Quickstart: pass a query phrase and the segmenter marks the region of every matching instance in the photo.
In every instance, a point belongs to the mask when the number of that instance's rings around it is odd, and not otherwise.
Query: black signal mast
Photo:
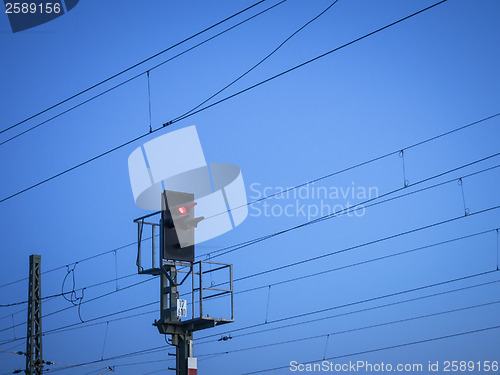
[[[153,323],[161,334],[171,335],[171,344],[176,347],[176,367],[170,369],[181,375],[197,375],[197,361],[193,351],[193,332],[229,323],[234,322],[233,283],[233,265],[208,261],[195,261],[195,231],[198,225],[205,218],[201,217],[196,218],[194,214],[196,205],[193,194],[179,191],[162,191],[162,210],[133,220],[138,224],[138,250],[137,259],[138,273],[160,276],[160,318]],[[203,303],[216,296],[229,300],[229,316],[225,318],[215,318],[208,315]],[[146,269],[142,264],[143,235],[145,227],[150,227],[151,233],[151,267]],[[212,282],[207,286],[203,277],[210,273]],[[220,283],[213,284],[214,277],[219,277]],[[159,222],[154,222],[154,218],[159,216]],[[156,239],[159,235],[159,247]],[[182,288],[184,293],[180,294]]]

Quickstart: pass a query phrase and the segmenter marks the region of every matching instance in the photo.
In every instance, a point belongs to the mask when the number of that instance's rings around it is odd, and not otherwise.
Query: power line
[[[442,0],[432,5],[380,28],[342,45],[333,49],[282,72],[251,86],[235,93],[220,100],[191,113],[166,123],[164,125],[169,125],[185,119],[205,110],[211,107],[219,104],[225,101],[273,80],[281,76],[289,73],[322,58],[331,54],[348,46],[380,32],[404,21],[444,3],[449,0]]]
[[[287,344],[302,341],[312,340],[314,339],[323,338],[328,335],[337,335],[355,332],[368,329],[384,327],[390,325],[409,322],[411,321],[433,317],[439,316],[452,313],[464,311],[481,307],[490,306],[500,303],[500,300],[495,301],[458,308],[422,315],[420,315],[408,318],[395,320],[382,323],[375,324],[343,330],[333,331],[313,336],[302,337],[300,338],[283,341],[250,347],[238,349],[229,350],[222,352],[213,353],[201,355],[199,356],[206,356],[228,354],[244,351],[259,349],[267,347]],[[115,367],[126,366],[127,364],[123,365],[118,365]]]
[[[50,361],[42,361],[43,363],[41,364],[46,365],[50,365],[69,366],[73,366],[70,364],[62,363]],[[26,356],[26,352],[20,351],[0,351],[0,353],[13,354],[17,355]],[[101,370],[104,368],[101,366],[81,365],[87,367],[97,368]]]
[[[125,248],[130,247],[134,245],[137,245],[138,241],[137,241],[118,247],[114,249],[103,252],[78,260],[74,262],[44,271],[41,273],[42,275],[66,268],[71,265],[74,265],[106,255]],[[27,280],[29,278],[25,277],[20,279],[0,285],[0,289],[1,288],[8,286]],[[141,242],[151,239],[151,237],[145,237]],[[115,282],[115,279],[111,280]]]
[[[292,278],[257,287],[253,287],[248,289],[235,292],[235,294],[240,294],[268,287],[270,285],[274,286],[324,274],[378,261],[385,259],[410,253],[466,239],[496,231],[496,228],[484,231],[475,233],[419,247],[393,254],[375,258],[323,271]],[[387,237],[345,249],[328,253],[316,258],[309,258],[305,260],[285,265],[264,271],[259,272],[235,279],[234,282],[237,282],[286,268],[302,264],[312,260],[320,259],[329,256],[359,248],[390,239],[407,234],[407,232],[400,234]],[[56,333],[60,331],[64,332],[70,330],[69,328],[83,324],[79,322],[45,332],[44,334]],[[136,307],[91,319],[86,320],[86,322],[102,319],[113,315],[136,309]],[[133,315],[131,317],[153,313],[158,311],[155,310],[147,312]],[[159,303],[158,301],[153,302],[137,307],[141,308]],[[113,320],[120,320],[128,317],[121,317]],[[93,325],[103,324],[106,322],[100,322]],[[439,222],[434,225],[440,225]],[[428,229],[427,226],[422,229]],[[416,231],[422,228],[417,228]],[[220,286],[221,284],[215,285]],[[83,328],[84,326],[78,327]]]
[[[24,308],[22,309],[17,311],[13,313],[5,315],[5,316],[0,317],[0,321],[1,320],[5,319],[10,318],[14,315],[17,315],[18,314],[26,311],[26,308]]]
[[[393,26],[431,9],[449,0],[441,0],[441,1],[389,24],[341,46],[336,48],[316,57],[278,74],[256,84],[236,93],[200,109],[175,121],[175,123],[207,109],[243,93],[297,69],[350,45]],[[152,131],[138,136],[130,140],[80,163],[32,185],[8,196],[0,200],[0,203],[4,202],[30,190],[68,173],[87,164],[122,148],[139,140],[144,138],[153,133],[160,130],[166,126],[174,123],[174,121],[169,121],[162,126]]]
[[[320,17],[336,4],[339,0],[335,0],[325,9],[317,15],[302,26],[289,36],[277,47],[271,52],[245,72],[230,83],[228,84],[192,109],[174,119],[173,121],[185,116],[194,111],[221,93],[244,77],[264,62],[275,53],[291,39],[301,31]]]
[[[273,286],[310,277],[316,276],[362,265],[403,255],[458,241],[489,233],[495,232],[497,228],[488,230],[431,244],[414,248],[400,252],[366,260],[314,273],[296,277],[271,284]],[[235,279],[234,282],[245,280],[291,267],[297,266],[312,261],[314,261],[363,247],[368,246],[422,230],[429,229],[429,227],[425,226],[420,228],[375,240],[328,253],[315,257],[296,262],[291,263],[263,271],[258,272]],[[440,222],[433,225],[434,226],[442,225],[444,222]],[[266,285],[260,287],[251,289],[254,290],[266,287]]]
[[[323,317],[312,319],[274,327],[267,327],[261,330],[244,333],[232,336],[234,338],[263,333],[297,326],[340,317],[347,316],[354,314],[366,312],[411,302],[419,301],[425,299],[440,296],[484,286],[500,283],[500,280],[491,281],[464,287],[449,290],[418,297],[415,297],[407,299],[361,309],[330,315]],[[203,337],[200,339],[214,337],[230,333],[233,335],[234,331],[230,331]],[[218,341],[217,337],[216,339],[197,342],[200,344]]]
[[[304,364],[320,362],[324,360],[330,360],[337,359],[371,353],[392,349],[425,343],[447,339],[453,338],[465,335],[489,331],[492,330],[499,329],[500,325],[488,327],[463,332],[421,340],[400,344],[379,348],[341,355],[313,361],[304,362]],[[273,368],[249,372],[244,373],[240,375],[248,375],[290,368],[290,364],[285,366],[282,366]]]
[[[403,188],[399,188],[385,193],[374,198],[369,199],[352,206],[345,208],[293,227],[249,240],[244,241],[209,253],[212,259],[257,243],[305,226],[317,224],[319,222],[344,215],[354,210],[358,207],[368,208],[374,206],[382,204],[398,199],[425,191],[457,181],[456,178],[445,181],[390,198],[369,204],[368,203],[381,198],[381,197],[388,196],[405,189],[431,180],[456,171],[495,157],[500,156],[500,152],[475,161],[446,171],[424,179],[412,184],[408,184]],[[463,179],[474,176],[478,174],[493,170],[500,167],[500,164],[487,168],[460,177]],[[196,257],[200,258],[207,254],[204,254]],[[451,221],[457,220],[453,218]],[[457,217],[462,219],[462,216]]]
[[[34,118],[71,100],[125,73],[149,61],[154,58],[159,56],[172,49],[204,33],[229,20],[245,12],[262,3],[267,0],[260,0],[252,5],[220,21],[192,35],[145,59],[91,86],[59,102],[35,114],[0,131],[1,134],[22,124],[29,120]]]
[[[265,13],[287,1],[288,0],[281,0],[281,1],[267,8],[220,32],[169,58],[153,66],[147,70],[141,72],[124,81],[121,82],[67,109],[13,136],[1,142],[0,141],[0,146],[13,140],[47,123],[92,101],[136,79],[144,75],[148,75],[150,71],[154,70],[200,46],[214,39],[239,26]]]
[[[235,292],[235,294],[240,294],[268,287],[270,285],[274,286],[324,274],[378,261],[385,259],[410,253],[466,239],[496,231],[496,228],[484,231],[475,233],[423,246],[400,252],[347,265],[319,272],[309,274],[275,282],[271,284],[251,288]],[[302,264],[313,259],[320,259],[324,257],[351,250],[390,239],[403,235],[408,234],[407,232],[391,236],[337,251],[328,253],[320,257],[306,259],[306,260],[259,272],[233,280],[236,282],[282,269]],[[105,322],[100,322],[92,324],[87,324],[83,326],[81,322],[79,322],[47,331],[43,335],[54,333],[64,332],[75,329],[107,323]],[[153,302],[112,313],[86,320],[85,323],[109,317],[115,315],[156,304],[160,301],[153,301]],[[106,322],[110,322],[153,313],[158,312],[155,310],[109,320]],[[429,227],[423,227],[425,230]],[[441,224],[437,223],[433,226]]]
[[[95,297],[88,300],[82,301],[80,300],[79,304],[74,304],[65,308],[46,314],[41,317],[45,318],[47,317],[61,312],[66,311],[75,307],[79,307],[84,304],[103,298],[108,296],[128,289],[145,283],[156,279],[154,278],[150,278],[141,281],[121,288]],[[0,329],[0,333],[1,332],[11,329],[15,327],[23,325],[23,323],[20,323],[4,329]]]
[[[231,330],[221,333],[204,336],[198,339],[203,339],[211,337],[218,336],[228,333],[256,328],[266,325],[286,321],[303,317],[322,313],[342,308],[349,307],[364,303],[371,302],[387,298],[398,296],[405,294],[451,283],[467,280],[486,275],[499,272],[495,269],[453,279],[405,290],[365,299],[343,304],[308,312],[297,314],[268,321],[267,323],[257,323],[236,329]]]
[[[498,167],[499,166],[495,166],[495,167],[488,168],[482,171],[472,173],[466,176],[463,177],[466,177],[471,176],[482,172],[488,170]],[[424,190],[447,183],[448,183],[455,180],[454,179],[445,182],[422,189],[420,191]],[[492,156],[485,158],[479,160],[472,163],[466,164],[466,166],[473,164],[491,157],[495,156],[497,155],[492,155]],[[496,209],[498,207],[492,207],[492,208],[474,213],[472,214],[476,214],[488,211],[492,209]],[[398,197],[392,198],[391,197],[391,201],[393,199],[399,198],[406,195],[413,194],[416,192],[411,192]],[[455,218],[445,221],[446,222],[453,221],[463,217],[461,216],[456,218]],[[112,280],[103,282],[93,285],[101,285],[107,282],[114,281],[116,280],[114,279]],[[437,177],[436,176],[432,177],[431,177],[424,180],[422,181],[427,181],[431,179]],[[439,176],[450,172],[447,171],[438,175]],[[93,256],[85,259],[91,259],[97,256]],[[463,168],[463,166],[458,168],[453,169],[453,170],[457,170],[458,169]],[[129,277],[133,275],[123,276],[122,278]],[[380,203],[384,203],[388,200],[380,202]],[[12,327],[7,328],[11,330]],[[442,224],[443,222],[439,223],[437,224]],[[55,297],[53,296],[48,296],[51,297]],[[422,182],[421,180],[419,183]],[[109,292],[108,294],[105,295],[109,295]],[[85,301],[88,302],[90,301]]]
[[[339,330],[312,336],[303,337],[289,340],[276,342],[267,344],[230,350],[225,351],[198,355],[197,357],[219,356],[220,355],[252,350],[298,342],[323,338],[328,335],[338,335],[360,331],[374,328],[378,328],[396,324],[405,323],[421,319],[424,319],[453,313],[465,311],[482,307],[491,306],[500,303],[500,300],[499,300],[473,305],[422,315],[375,324],[343,330]],[[124,367],[156,362],[169,361],[164,359],[153,361],[145,361],[121,364],[115,365],[115,367]],[[214,341],[207,341],[197,344],[205,344]],[[291,324],[287,326],[289,327],[295,326]],[[259,331],[263,333],[268,331]],[[152,351],[153,354],[156,351]]]
[[[120,314],[134,310],[158,304],[159,301],[152,302],[126,309],[100,316],[85,320],[85,326],[80,322],[57,328],[47,331],[43,333],[44,336],[49,334],[65,332],[70,331],[75,329],[84,328],[92,326],[104,324],[108,322],[112,322],[127,319],[134,317],[150,314],[159,312],[157,310],[144,312],[123,317],[108,320],[108,321],[101,322],[90,324],[86,324],[86,323],[97,320]]]
[[[294,186],[247,203],[244,205],[250,206],[249,205],[278,196],[299,188],[346,172],[375,162],[381,160],[390,156],[398,154],[401,150],[397,150],[368,160],[334,172],[322,176]],[[500,112],[495,114],[467,124],[451,130],[423,140],[403,148],[404,150],[408,150],[449,135],[458,132],[500,116]],[[114,249],[105,251],[89,257],[70,263],[71,264],[81,263],[113,252],[119,250],[130,247],[137,244],[137,241],[132,242]],[[1,285],[0,288],[4,287],[27,280],[27,277]],[[65,268],[70,264],[61,266],[42,272],[44,274]],[[219,251],[225,250],[237,246],[244,244],[242,243],[234,245],[218,250]],[[152,238],[151,237],[147,237],[141,240],[145,241]]]
[[[107,361],[115,359],[126,358],[138,355],[149,354],[159,351],[165,350],[165,346],[159,346],[151,348],[135,351],[130,353],[122,354],[104,359],[100,359],[66,367],[58,370],[63,370],[75,367],[83,366],[99,362]],[[461,311],[473,308],[481,307],[499,303],[499,301],[492,302],[450,310],[445,312],[441,312],[407,319],[381,324],[384,325],[393,324],[432,316],[436,316],[448,313]],[[480,273],[475,275],[465,277],[434,284],[424,287],[426,288],[460,280],[481,275]],[[363,327],[353,330],[359,330],[371,328],[380,325],[372,325],[374,326]],[[205,356],[217,355],[222,353],[213,353],[202,355]],[[246,350],[259,348],[265,346],[258,346],[260,347],[247,348]],[[414,291],[422,288],[417,288],[404,292]],[[132,365],[130,364],[125,364],[121,366]],[[282,342],[283,343],[287,343],[292,341]],[[488,271],[492,273],[497,271]],[[319,337],[325,336],[325,333]],[[237,352],[241,350],[233,350]],[[290,318],[280,319],[285,320]],[[279,342],[275,345],[281,344]],[[228,351],[229,353],[234,351]],[[119,367],[120,365],[115,366]]]
[[[361,331],[364,330],[383,327],[395,324],[404,323],[416,320],[439,316],[483,307],[490,306],[500,303],[500,300],[463,307],[422,315],[370,325],[343,330],[339,330],[322,334],[283,341],[256,346],[230,350],[219,352],[198,355],[197,357],[201,357],[216,356],[257,349],[273,346],[282,345],[296,342],[323,338],[328,335],[337,335]],[[169,361],[162,358],[162,360],[150,361],[145,361],[129,363],[115,365],[115,367],[123,367],[156,362]],[[207,341],[198,344],[204,344],[216,341],[217,340]],[[153,348],[150,353],[156,353],[156,347],[153,351]],[[264,330],[258,332],[260,333],[269,332]],[[291,324],[286,327],[295,326]],[[307,321],[311,323],[315,321]]]
[[[293,263],[274,268],[269,270],[263,271],[234,280],[238,281],[280,270],[312,261],[325,258],[326,257],[352,250],[391,239],[420,231],[458,220],[471,216],[480,214],[500,208],[500,206],[495,206],[489,208],[471,213],[466,216],[459,216],[449,219],[407,231],[372,241],[325,254]],[[457,180],[453,179],[443,182],[415,191],[411,192],[370,205],[381,204],[391,200],[399,198],[436,187]],[[495,166],[493,167],[487,168],[481,171],[474,172],[461,178],[469,177],[499,167]],[[274,284],[281,284],[287,282],[294,281],[298,279],[304,278],[304,276],[298,278],[294,278],[286,281],[282,281]],[[463,237],[462,238],[468,238],[475,235],[482,234],[492,231],[496,231],[496,229],[491,230]],[[406,251],[406,253],[427,248],[433,245],[423,247]],[[267,286],[255,287],[249,290],[256,290]],[[117,291],[114,291],[98,297],[101,298]],[[75,306],[70,306],[57,312],[64,311]],[[427,181],[436,177],[429,177],[421,181]],[[437,244],[442,244],[450,242],[454,240],[448,240]],[[380,259],[384,259],[395,255],[383,257]],[[437,176],[441,176],[446,173],[437,174]],[[131,285],[134,286],[142,283],[143,282]],[[98,285],[105,283],[105,281],[97,284]],[[369,263],[367,262],[362,262],[358,264]],[[13,329],[10,327],[3,330],[9,329]],[[239,248],[235,248],[233,251],[237,250]],[[133,276],[131,274],[125,277]],[[481,161],[485,159],[485,158],[479,160]],[[90,302],[90,300],[83,303]],[[472,164],[468,163],[467,166]],[[152,280],[151,278],[146,281]],[[341,268],[347,268],[346,266]],[[457,168],[451,169],[456,170]],[[326,272],[321,272],[321,274]],[[100,318],[95,318],[95,320]],[[479,162],[477,161],[472,163]],[[156,303],[154,302],[150,304]],[[91,300],[97,299],[97,298]]]
[[[217,255],[212,255],[211,258],[216,258],[269,239],[302,228],[345,214],[361,206],[368,207],[384,203],[410,195],[427,190],[456,181],[456,178],[401,195],[368,205],[367,204],[374,201],[414,186],[427,182],[445,175],[484,161],[496,157],[500,155],[500,152],[486,157],[443,172],[433,176],[425,178],[414,183],[393,190],[369,199],[349,207],[341,209],[329,214],[321,216],[319,218],[275,232],[249,240],[245,241],[241,243],[229,246],[211,253]],[[500,165],[488,168],[481,171],[472,173],[461,177],[462,179],[500,167]],[[452,221],[458,219],[456,218],[449,220]],[[498,207],[492,207],[493,210]]]
[[[84,323],[80,322],[71,324],[53,329],[43,332],[43,336],[57,333],[61,333],[77,329],[100,325],[117,321],[131,318],[159,312],[157,310],[144,312],[131,315],[108,320],[106,321],[89,324],[86,323],[116,315],[117,315],[149,306],[151,306],[158,303],[158,300],[153,302],[147,303],[142,305],[136,306],[107,314],[92,318],[86,319]],[[0,345],[11,343],[18,341],[25,340],[25,338],[16,338],[18,339],[7,340],[0,343]]]
[[[127,275],[123,276],[104,281],[87,286],[78,288],[68,292],[63,292],[47,296],[41,298],[41,300],[52,299],[56,297],[64,296],[71,293],[85,289],[89,289],[95,287],[103,285],[120,280],[121,280],[135,276],[137,276],[137,273]],[[21,301],[8,304],[0,304],[0,307],[9,307],[29,303],[26,299],[25,301]],[[0,318],[1,319],[6,317],[10,317],[11,315],[5,316]],[[20,310],[23,311],[25,310]]]
[[[485,234],[497,230],[495,229],[480,232],[453,239],[448,240],[425,246],[378,258],[356,263],[335,269],[322,272],[315,273],[277,282],[270,285],[277,285],[321,274],[355,266],[375,261],[424,249],[448,243],[459,240],[470,238],[474,236]],[[86,322],[97,320],[132,310],[149,306],[158,303],[158,301],[154,301],[140,306],[127,309],[87,320]],[[45,332],[44,335],[46,334],[62,332],[68,331],[76,328],[68,328],[71,327],[78,326],[83,323],[76,323],[61,327]],[[156,310],[137,314],[131,316],[123,317],[111,320],[110,321],[120,320],[156,312]],[[267,287],[269,285],[263,285],[265,286],[256,287],[238,292],[235,294],[243,293]],[[235,280],[235,282],[251,277],[262,274],[262,272],[251,275]],[[77,328],[81,328],[106,323],[104,322],[100,322],[94,324],[82,326]],[[390,238],[394,238],[394,235],[383,239],[377,240],[377,242]],[[263,272],[265,273],[273,271],[277,269],[273,269]],[[239,330],[239,329],[228,331],[231,333]],[[366,243],[358,246],[359,247],[368,245]],[[489,282],[484,284],[480,284],[479,286],[490,284]],[[12,340],[1,344],[12,342],[16,340]],[[207,336],[201,338],[205,338],[218,335]],[[457,289],[461,291],[465,289]],[[332,253],[327,254],[328,255],[332,255]],[[249,329],[247,327],[242,329]]]
[[[320,181],[375,162],[399,153],[401,149],[391,152],[385,154],[368,160],[351,166],[322,176],[280,191],[244,204],[247,206],[278,196],[307,185],[315,183]],[[433,141],[468,128],[482,123],[486,121],[500,116],[500,112],[495,114],[467,124],[424,140],[415,143],[403,148],[403,149],[408,150]],[[89,257],[70,263],[71,264],[81,263],[116,251],[136,245],[139,241],[135,241],[119,247],[105,251]],[[1,285],[0,288],[5,287],[28,279],[26,277]],[[70,264],[61,266],[42,272],[44,274],[65,268]],[[219,251],[225,250],[245,243],[240,243],[218,250]],[[147,237],[141,240],[145,241],[152,238],[151,237]],[[245,206],[243,205],[237,208]]]
[[[327,256],[329,256],[361,247],[362,246],[367,246],[364,244],[341,250],[331,253],[286,265],[277,268],[272,270],[263,271],[254,275],[239,279],[241,280],[250,277],[260,275],[293,266],[314,260],[321,259]],[[372,241],[367,245],[397,237],[432,227],[464,218],[464,216],[460,216],[440,222],[414,229],[409,231],[387,237],[379,240]],[[465,217],[479,214],[500,208],[500,205],[483,210],[471,213]],[[419,191],[427,190],[456,180],[455,178],[444,182],[421,189]],[[478,174],[498,167],[497,165],[462,177],[463,178]],[[102,298],[118,291],[113,291],[86,301],[82,303],[90,302],[96,299]],[[393,199],[416,193],[415,191],[377,203],[376,204],[384,203]],[[63,311],[76,306],[76,304],[46,315],[47,316]],[[466,164],[466,166],[470,166],[470,165],[489,158],[495,156],[495,155],[475,161],[475,162]],[[416,183],[415,184],[421,183],[423,181],[428,181],[434,178],[436,176],[427,178]],[[140,282],[124,288],[122,289],[127,289],[132,286],[141,284],[145,281]],[[22,323],[2,330],[0,332],[10,329],[17,326],[22,325]],[[236,251],[236,250],[247,246],[247,245],[232,249],[231,251]],[[439,173],[437,176],[441,176],[449,172]],[[319,222],[321,220],[316,220],[308,223]],[[270,235],[260,238],[271,238]],[[96,285],[101,285],[106,282],[101,282]],[[279,233],[286,233],[286,231],[276,232]],[[455,167],[452,171],[459,169]],[[131,274],[125,277],[133,276]],[[150,282],[151,279],[145,280]],[[254,290],[260,288],[252,288]],[[228,252],[221,254],[220,255],[226,254]],[[81,300],[79,306],[82,304]]]

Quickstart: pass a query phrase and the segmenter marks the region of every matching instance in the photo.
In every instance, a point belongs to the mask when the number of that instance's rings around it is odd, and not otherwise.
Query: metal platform
[[[208,261],[187,262],[183,261],[175,261],[162,259],[162,227],[159,215],[162,212],[155,212],[134,220],[138,225],[138,237],[137,260],[138,273],[159,276],[160,280],[160,318],[153,323],[162,334],[182,335],[190,332],[197,331],[233,322],[234,316],[233,271],[231,264]],[[204,309],[204,303],[210,298],[226,297],[225,301],[230,304],[223,315],[228,315],[223,318],[210,317]],[[181,298],[185,299],[191,307],[188,316],[182,317],[177,316],[176,301]],[[143,252],[151,252],[150,263],[146,265],[142,260]],[[143,239],[144,232],[149,232],[150,236]],[[156,223],[155,215],[159,221]],[[219,283],[214,283],[216,278]],[[144,229],[149,227],[150,231]]]
[[[182,321],[177,324],[167,323],[163,323],[159,321],[155,321],[154,325],[156,326],[161,334],[182,334],[187,331],[192,332],[205,329],[210,328],[229,323],[233,323],[234,319],[227,319],[207,317],[198,317],[198,318]]]

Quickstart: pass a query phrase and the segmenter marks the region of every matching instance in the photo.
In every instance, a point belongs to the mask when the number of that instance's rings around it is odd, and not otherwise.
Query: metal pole
[[[233,281],[233,268],[232,264],[229,265],[230,277],[230,282],[231,300],[231,319],[234,320],[234,300]]]
[[[199,295],[200,299],[199,301],[200,313],[200,317],[203,318],[203,286],[202,273],[203,275],[202,261],[200,261],[199,264],[200,265],[199,272]]]
[[[26,361],[26,374],[31,375],[42,375],[43,371],[42,340],[42,327],[41,320],[42,316],[41,311],[41,255],[30,255],[29,281],[28,296],[27,338]]]
[[[196,318],[195,317],[195,306],[196,308],[195,301],[195,272],[194,263],[191,263],[192,284],[192,319]]]
[[[183,375],[188,375],[188,358],[193,356],[193,337],[192,332],[185,332],[187,333],[178,335],[178,343],[176,349],[176,367],[178,374]]]
[[[152,267],[153,269],[156,268],[156,242],[155,238],[156,236],[155,229],[155,225],[152,225]]]

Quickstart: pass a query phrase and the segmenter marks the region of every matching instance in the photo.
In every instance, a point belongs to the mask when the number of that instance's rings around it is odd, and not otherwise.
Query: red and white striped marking
[[[197,358],[193,357],[188,357],[188,375],[197,375]]]

